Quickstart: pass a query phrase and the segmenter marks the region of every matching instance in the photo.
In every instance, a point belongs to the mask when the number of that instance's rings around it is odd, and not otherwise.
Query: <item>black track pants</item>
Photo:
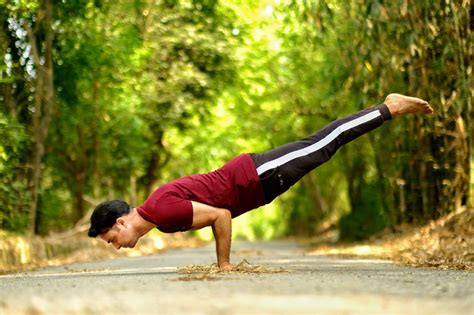
[[[261,153],[252,153],[251,155],[257,167],[257,172],[259,176],[264,190],[266,203],[269,203],[278,196],[287,190],[306,174],[320,165],[329,160],[341,146],[370,131],[382,125],[384,121],[391,119],[391,115],[388,108],[384,103],[375,107],[367,109],[337,120],[331,123],[322,129],[304,139],[292,143],[286,144],[271,150]]]

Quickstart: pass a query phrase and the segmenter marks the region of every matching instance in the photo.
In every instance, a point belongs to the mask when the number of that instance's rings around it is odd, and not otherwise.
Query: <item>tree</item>
[[[23,25],[26,30],[31,50],[31,54],[35,67],[35,78],[33,117],[32,120],[33,124],[32,128],[34,148],[33,148],[31,185],[32,189],[32,198],[30,210],[29,231],[31,235],[37,232],[37,216],[38,200],[40,185],[40,179],[42,172],[42,163],[45,152],[45,143],[51,119],[54,103],[53,66],[53,38],[52,19],[53,11],[52,0],[42,0],[40,6],[35,18],[31,20],[24,20]],[[43,35],[45,39],[40,39]]]
[[[6,55],[10,56],[11,60],[20,60],[24,65],[23,73],[15,70],[16,66],[7,66],[7,76],[12,81],[21,81],[11,75],[13,71],[24,77],[19,86],[7,82],[4,86],[4,99],[6,103],[6,108],[13,119],[30,122],[30,114],[20,107],[20,103],[16,96],[21,100],[21,93],[29,93],[28,88],[34,91],[31,106],[31,127],[30,131],[32,135],[31,161],[31,171],[29,180],[31,189],[31,198],[29,218],[29,233],[35,233],[37,229],[37,218],[38,200],[43,158],[45,154],[45,144],[54,103],[53,68],[52,57],[53,44],[52,13],[53,9],[51,0],[45,0],[40,2],[33,1],[15,4],[2,4],[2,36],[9,44],[6,50]],[[9,35],[8,31],[16,33],[16,42],[21,49],[13,49],[13,36]],[[13,56],[13,52],[24,55],[17,56]],[[29,105],[29,101],[24,102]]]

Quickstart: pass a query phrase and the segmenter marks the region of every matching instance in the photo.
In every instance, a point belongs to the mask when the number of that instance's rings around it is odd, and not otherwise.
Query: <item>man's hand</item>
[[[226,271],[230,271],[234,269],[235,267],[236,266],[228,262],[224,262],[219,265],[220,270]]]
[[[199,229],[208,226],[212,226],[212,230],[216,241],[216,249],[218,266],[223,270],[232,270],[233,267],[230,263],[231,233],[231,222],[232,218],[230,210],[218,208],[197,202],[192,201],[193,209],[193,222],[192,229]]]

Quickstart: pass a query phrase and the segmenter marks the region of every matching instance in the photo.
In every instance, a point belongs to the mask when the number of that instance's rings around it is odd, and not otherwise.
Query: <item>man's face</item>
[[[123,219],[119,218],[116,223],[112,227],[112,228],[105,233],[99,235],[104,241],[113,245],[118,251],[121,247],[132,248],[135,246],[139,238],[131,225],[126,223]]]

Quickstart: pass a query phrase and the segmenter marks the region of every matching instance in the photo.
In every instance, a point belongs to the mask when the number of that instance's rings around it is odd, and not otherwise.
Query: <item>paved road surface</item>
[[[176,272],[176,267],[192,264],[211,264],[214,258],[214,250],[212,245],[197,249],[173,250],[157,256],[128,258],[90,263],[79,263],[67,266],[43,269],[33,272],[0,276],[0,314],[113,314],[117,313],[138,314],[300,314],[413,314],[421,315],[452,314],[474,315],[474,273],[416,268],[399,267],[387,262],[371,260],[356,260],[325,257],[305,256],[303,249],[291,242],[237,243],[232,247],[238,256],[233,256],[234,263],[245,257],[250,263],[273,267],[283,267],[290,272],[271,274],[234,274],[218,275],[206,280],[192,280]]]

